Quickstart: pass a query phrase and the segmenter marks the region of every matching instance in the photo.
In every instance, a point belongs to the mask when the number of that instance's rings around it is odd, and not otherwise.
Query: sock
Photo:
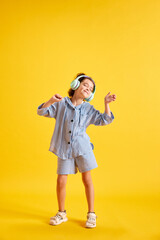
[[[66,212],[66,210],[62,211],[58,210],[60,212]]]

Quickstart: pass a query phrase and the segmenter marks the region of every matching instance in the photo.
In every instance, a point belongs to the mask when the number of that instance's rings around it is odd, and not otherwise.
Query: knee
[[[67,181],[67,175],[58,175],[57,180],[57,185],[60,187],[64,187],[66,185]]]
[[[84,187],[88,187],[92,185],[92,180],[90,176],[85,177],[87,176],[82,176],[82,180],[84,185],[86,186]]]

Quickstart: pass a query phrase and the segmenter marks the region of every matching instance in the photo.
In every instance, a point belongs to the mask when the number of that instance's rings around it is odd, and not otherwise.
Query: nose
[[[86,90],[89,91],[89,87],[87,87]]]
[[[87,93],[89,93],[89,89],[88,88],[86,89]]]

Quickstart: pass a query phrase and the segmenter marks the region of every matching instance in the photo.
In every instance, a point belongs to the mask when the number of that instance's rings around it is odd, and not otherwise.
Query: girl
[[[102,126],[113,122],[114,116],[109,107],[109,103],[116,100],[116,94],[110,95],[110,91],[104,98],[105,110],[103,114],[97,110],[88,102],[93,99],[96,88],[95,81],[84,73],[79,73],[71,83],[71,87],[68,92],[70,97],[63,97],[58,94],[56,94],[47,101],[38,106],[37,111],[38,115],[56,119],[55,128],[50,144],[49,151],[53,152],[57,157],[57,188],[56,186],[58,205],[59,209],[56,215],[50,218],[50,224],[57,225],[68,220],[65,208],[66,184],[68,174],[76,174],[78,170],[82,173],[82,180],[85,187],[85,191],[88,205],[86,227],[91,228],[96,227],[96,219],[97,217],[94,210],[94,189],[90,171],[98,166],[93,151],[94,146],[90,141],[90,139],[86,132],[86,128],[91,124]]]

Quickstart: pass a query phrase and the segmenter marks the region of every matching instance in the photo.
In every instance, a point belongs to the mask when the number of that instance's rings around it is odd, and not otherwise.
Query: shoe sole
[[[68,218],[66,218],[66,219],[58,223],[54,223],[54,220],[50,220],[50,225],[55,225],[53,226],[58,225],[62,223],[68,221]]]
[[[86,228],[95,228],[96,226],[97,225],[91,226],[85,225]]]

